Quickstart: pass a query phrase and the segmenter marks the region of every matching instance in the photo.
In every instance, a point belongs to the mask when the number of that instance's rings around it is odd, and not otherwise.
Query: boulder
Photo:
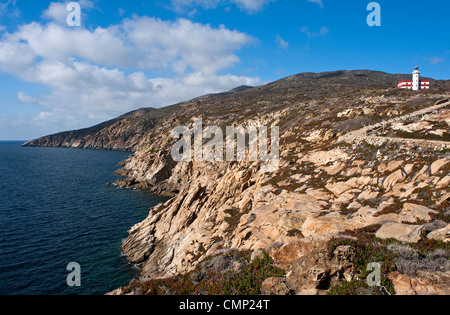
[[[334,203],[341,204],[348,204],[354,200],[356,196],[360,195],[361,194],[361,190],[357,189],[350,189],[342,194],[337,198],[334,201]]]
[[[346,166],[346,164],[341,162],[336,161],[334,164],[328,167],[324,167],[323,169],[329,174],[327,175],[335,175],[341,172]]]
[[[419,221],[426,221],[428,222],[432,220],[432,216],[429,214],[432,213],[434,214],[438,212],[423,206],[419,205],[410,203],[405,203],[401,212],[399,216],[399,220],[400,222],[411,223],[416,223]]]
[[[337,233],[343,232],[347,230],[352,230],[357,227],[353,224],[343,216],[337,213],[332,213],[326,216],[316,217],[312,217],[308,218],[302,226],[301,230],[302,234],[306,237],[311,236],[322,234]]]
[[[318,189],[308,188],[305,192],[308,196],[312,196],[313,197],[317,200],[320,201],[324,201],[328,202],[335,197],[333,195],[325,190],[323,189]]]
[[[321,251],[327,251],[327,242],[334,238],[342,238],[344,237],[336,234],[327,234],[323,235],[317,235],[308,237],[285,244],[277,249],[272,249],[270,254],[274,261],[277,266],[285,270],[289,269],[290,264],[294,261],[300,258],[310,255],[314,251],[320,250]]]
[[[353,279],[353,269],[354,249],[350,246],[338,246],[331,256],[326,250],[316,249],[310,254],[293,261],[291,271],[286,278],[287,285],[297,294],[305,295],[318,294],[323,294],[329,289],[331,285],[343,280],[350,281]]]
[[[448,164],[450,163],[450,158],[445,158],[436,161],[431,165],[430,170],[432,175],[436,175],[440,170]]]
[[[351,211],[357,211],[362,208],[362,206],[359,202],[355,201],[354,201],[348,205],[347,209]]]
[[[384,171],[392,172],[403,165],[404,161],[398,161],[394,160],[394,161],[389,162],[385,170]]]
[[[403,169],[407,175],[411,174],[411,172],[414,168],[414,164],[409,164],[405,165]]]
[[[432,231],[432,232],[427,235],[427,238],[439,241],[443,241],[447,243],[450,242],[450,224],[444,228]]]
[[[417,243],[421,238],[421,234],[423,227],[419,225],[410,225],[399,223],[392,222],[388,222],[381,227],[376,233],[376,237],[383,239],[393,238],[403,242],[410,243]]]
[[[406,177],[407,174],[401,169],[398,170],[390,175],[385,179],[383,183],[383,187],[386,189],[389,189],[396,184],[403,181]]]
[[[323,166],[331,162],[335,162],[341,160],[348,160],[349,158],[348,154],[344,152],[345,151],[338,149],[334,149],[336,150],[324,151],[319,151],[313,152],[304,157],[301,161],[314,163],[314,164],[319,166]]]
[[[261,285],[261,295],[288,295],[290,291],[285,282],[287,280],[284,278],[278,278],[272,277],[270,278],[266,278]]]
[[[337,182],[335,183],[331,183],[327,185],[326,184],[326,189],[327,189],[333,193],[336,197],[338,197],[345,192],[353,188],[353,186],[345,182]]]
[[[450,200],[450,193],[448,193],[446,194],[440,198],[440,199],[437,203],[437,205],[441,205],[442,204],[448,200]]]
[[[419,271],[417,277],[411,277],[395,272],[388,275],[388,279],[392,281],[396,295],[450,295],[450,272],[431,272]]]
[[[369,188],[364,190],[363,191],[362,193],[358,195],[357,199],[360,200],[366,200],[373,199],[377,198],[380,194],[380,193]]]
[[[446,176],[439,181],[436,185],[437,188],[441,188],[448,187],[450,184],[450,175],[448,175]]]
[[[427,174],[428,170],[429,167],[426,164],[420,171],[415,174],[412,180],[412,182],[419,182],[424,181],[429,178],[429,175]]]

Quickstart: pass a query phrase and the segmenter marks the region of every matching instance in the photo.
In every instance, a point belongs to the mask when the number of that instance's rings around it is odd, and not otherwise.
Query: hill
[[[51,135],[30,141],[24,144],[25,146],[62,147],[93,149],[134,151],[145,133],[153,128],[163,120],[176,119],[182,122],[194,116],[213,117],[224,121],[255,116],[290,105],[303,101],[312,100],[321,101],[353,92],[364,90],[386,89],[394,87],[396,82],[408,76],[406,75],[393,75],[379,72],[360,70],[362,71],[339,71],[315,74],[311,73],[305,73],[292,76],[264,86],[256,87],[241,86],[228,92],[203,96],[190,101],[159,109],[144,108],[124,115],[90,128]],[[435,92],[448,85],[448,83],[432,80]]]
[[[121,248],[131,261],[141,265],[141,277],[113,294],[431,294],[450,294],[450,273],[448,269],[450,224],[450,144],[448,140],[450,129],[450,81],[431,80],[431,90],[417,92],[395,88],[397,82],[410,76],[364,70],[298,74],[263,86],[238,88],[225,93],[212,94],[160,109],[143,109],[90,129],[45,137],[25,145],[36,145],[107,149],[125,149],[135,151],[116,173],[124,177],[116,183],[121,187],[145,189],[171,199],[151,209],[148,218],[131,228]],[[219,126],[223,131],[228,126],[278,126],[280,130],[280,158],[278,167],[268,171],[264,162],[247,159],[240,162],[174,161],[170,153],[175,141],[169,136],[174,127],[186,126],[192,130],[195,118],[203,118],[203,126]],[[371,266],[380,266],[380,284],[366,282]]]

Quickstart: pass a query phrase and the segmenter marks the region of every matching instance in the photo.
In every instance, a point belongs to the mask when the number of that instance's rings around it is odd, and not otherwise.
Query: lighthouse
[[[415,91],[418,91],[420,88],[420,73],[419,68],[420,67],[416,66],[414,71],[413,74],[413,85],[412,89]]]
[[[407,89],[417,91],[422,90],[426,90],[430,89],[430,81],[428,80],[420,80],[420,73],[419,68],[420,67],[416,66],[412,76],[412,80],[404,80],[399,82],[398,84],[398,88],[405,89]]]

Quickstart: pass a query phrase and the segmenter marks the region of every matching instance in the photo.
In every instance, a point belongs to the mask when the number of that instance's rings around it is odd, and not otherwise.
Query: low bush
[[[271,277],[280,277],[284,275],[283,271],[273,266],[273,261],[265,251],[263,256],[250,261],[251,252],[237,252],[230,255],[223,255],[224,264],[232,264],[234,261],[242,266],[237,270],[226,268],[221,271],[216,268],[201,269],[209,266],[208,261],[222,256],[210,257],[200,263],[195,271],[186,274],[164,279],[157,279],[144,282],[135,280],[122,290],[126,294],[132,293],[142,295],[257,295],[261,293],[261,285],[264,280]]]

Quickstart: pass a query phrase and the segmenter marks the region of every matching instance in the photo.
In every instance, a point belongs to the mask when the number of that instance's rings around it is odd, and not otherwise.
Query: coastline
[[[391,257],[397,255],[396,250],[416,250],[423,253],[423,246],[430,245],[431,251],[424,254],[431,264],[424,266],[418,262],[419,270],[410,273],[390,267],[382,270],[384,285],[391,293],[426,290],[440,294],[450,291],[444,284],[450,277],[437,254],[441,250],[447,253],[449,219],[446,213],[450,197],[447,187],[449,183],[450,152],[442,149],[399,140],[389,143],[371,144],[363,140],[347,143],[338,140],[368,124],[373,126],[386,116],[391,120],[429,107],[448,96],[448,92],[422,92],[418,94],[386,88],[387,83],[379,83],[377,90],[361,90],[358,84],[347,86],[345,102],[336,96],[341,94],[338,85],[326,90],[325,102],[312,99],[305,100],[296,94],[302,89],[292,89],[293,96],[283,94],[271,87],[247,89],[238,93],[268,101],[257,117],[223,116],[222,98],[233,99],[234,93],[217,98],[219,112],[205,120],[205,125],[231,125],[264,126],[281,125],[280,168],[272,173],[265,173],[262,161],[229,163],[187,162],[174,162],[170,155],[173,139],[166,137],[175,126],[185,124],[192,129],[192,121],[176,113],[163,118],[140,139],[135,151],[115,173],[124,178],[115,182],[120,186],[147,190],[154,194],[170,197],[167,201],[152,208],[146,218],[131,228],[121,248],[131,262],[142,265],[140,280],[113,292],[121,294],[137,294],[159,279],[175,280],[184,275],[191,275],[214,258],[238,266],[235,272],[243,272],[253,257],[267,254],[274,267],[282,269],[285,275],[261,279],[261,291],[270,294],[323,294],[340,292],[351,282],[360,290],[380,294],[379,288],[368,287],[360,278],[368,266],[354,265],[358,255],[366,255],[367,264],[380,259],[392,267]],[[445,107],[419,118],[409,114],[407,122],[416,124],[425,135],[434,123],[442,128],[449,111]],[[402,277],[427,284],[422,288],[402,288]],[[228,260],[229,250],[248,253],[248,261]],[[283,100],[296,96],[301,101],[278,107],[275,96]],[[202,103],[191,101],[179,106],[185,111],[189,109],[196,112]],[[278,84],[283,92],[286,84],[292,85],[295,77]],[[208,109],[212,100],[207,98],[202,101]],[[396,240],[396,248],[386,240]],[[320,270],[321,277],[316,277],[314,270]],[[193,286],[203,285],[201,281],[194,281]],[[436,276],[437,284],[428,280]]]
[[[126,158],[128,153],[54,149],[48,148],[22,148],[19,142],[1,142],[0,155],[2,162],[1,173],[8,177],[3,180],[1,185],[2,197],[2,207],[0,223],[2,260],[0,274],[0,292],[7,295],[13,294],[28,295],[34,294],[65,295],[103,294],[119,286],[125,285],[139,275],[131,271],[127,258],[120,255],[122,242],[127,236],[127,230],[134,224],[141,221],[147,216],[149,207],[165,200],[142,191],[126,190],[119,190],[107,184],[119,178],[113,174],[117,162]],[[66,267],[71,262],[77,262],[81,267],[81,287],[69,287],[65,281],[68,274]]]

